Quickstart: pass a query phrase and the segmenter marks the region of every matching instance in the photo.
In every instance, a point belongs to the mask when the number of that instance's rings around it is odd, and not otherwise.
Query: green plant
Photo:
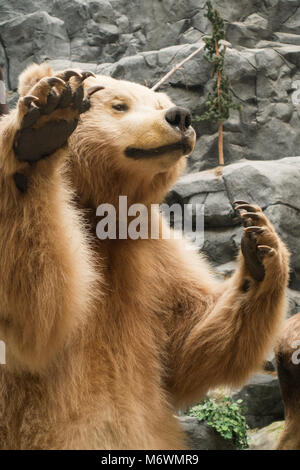
[[[211,1],[206,2],[207,12],[205,15],[212,24],[212,36],[203,38],[205,45],[205,59],[213,65],[213,77],[217,76],[205,104],[207,110],[201,115],[194,119],[199,121],[206,120],[210,120],[218,123],[218,134],[219,164],[224,166],[223,141],[223,122],[229,118],[230,113],[230,109],[239,109],[242,107],[233,101],[229,80],[225,72],[224,67],[226,48],[224,22],[219,12],[212,7]]]
[[[248,448],[247,436],[246,432],[248,427],[247,426],[245,418],[242,413],[242,408],[241,406],[242,400],[233,401],[231,397],[223,397],[222,399],[218,400],[207,398],[201,403],[195,406],[189,410],[189,416],[195,417],[200,421],[206,421],[208,425],[212,427],[226,439],[232,440],[234,445],[239,449],[244,449]]]

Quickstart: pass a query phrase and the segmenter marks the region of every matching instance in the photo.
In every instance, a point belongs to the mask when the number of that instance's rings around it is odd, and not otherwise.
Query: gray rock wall
[[[175,63],[191,52],[201,41],[201,37],[210,32],[210,25],[204,15],[206,0],[77,0],[0,0],[0,61],[6,65],[8,86],[16,90],[18,75],[28,63],[33,61],[54,60],[57,67],[80,63],[99,72],[152,85]],[[213,4],[219,9],[226,21],[227,37],[234,47],[227,54],[228,71],[237,102],[243,105],[242,111],[233,111],[231,117],[224,127],[225,158],[227,163],[235,162],[242,158],[253,160],[268,160],[297,155],[300,143],[299,122],[300,105],[294,105],[291,98],[298,85],[294,83],[300,79],[300,0],[230,0],[226,2],[214,0]],[[210,68],[201,53],[188,63],[183,70],[174,75],[165,89],[177,103],[190,107],[195,117],[201,113],[209,90]],[[216,166],[217,138],[215,124],[194,122],[198,136],[197,146],[190,160],[190,171],[196,171]]]
[[[202,249],[215,265],[222,265],[221,271],[225,274],[228,268],[227,263],[231,262],[237,254],[240,244],[241,232],[240,223],[232,207],[232,201],[243,200],[260,205],[290,249],[291,255],[291,286],[300,290],[300,198],[299,194],[300,178],[300,157],[290,157],[272,161],[251,161],[243,160],[225,167],[222,176],[217,176],[214,170],[190,173],[183,176],[173,188],[168,197],[169,203],[189,204],[204,204],[204,215],[205,237]]]
[[[279,383],[277,377],[274,375],[260,373],[253,376],[249,381],[242,389],[233,395],[233,400],[243,400],[242,404],[247,423],[250,428],[261,428],[270,424],[275,421],[284,419],[284,407],[281,396]]]
[[[205,422],[199,422],[197,418],[188,416],[178,417],[179,422],[186,433],[189,449],[194,450],[235,450],[235,446],[231,440],[224,439],[219,433]]]

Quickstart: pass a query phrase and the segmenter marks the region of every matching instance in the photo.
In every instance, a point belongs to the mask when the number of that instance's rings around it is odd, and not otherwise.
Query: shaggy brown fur
[[[287,320],[284,329],[280,336],[276,350],[276,356],[278,373],[283,401],[285,408],[285,426],[277,446],[278,450],[300,450],[300,364],[297,363],[300,358],[300,313]]]
[[[184,168],[185,158],[180,150],[154,158],[135,160],[125,157],[124,151],[128,146],[146,149],[174,143],[179,133],[165,121],[166,111],[173,105],[167,96],[138,85],[101,76],[85,80],[85,88],[100,85],[106,87],[91,97],[92,109],[81,116],[79,126],[70,139],[68,148],[32,165],[18,162],[12,149],[14,137],[23,114],[20,108],[1,121],[0,204],[0,338],[7,342],[7,365],[0,367],[0,440],[2,448],[27,449],[185,449],[185,437],[174,416],[174,410],[202,399],[210,388],[220,385],[239,385],[260,366],[281,323],[285,307],[285,290],[288,279],[288,252],[259,208],[259,224],[266,230],[257,236],[259,244],[271,246],[274,251],[263,259],[266,275],[262,282],[254,281],[240,253],[238,267],[232,278],[223,282],[215,280],[205,260],[189,251],[181,240],[98,240],[95,235],[96,220],[95,211],[99,204],[105,202],[117,205],[118,195],[128,195],[128,205],[135,203],[159,203]],[[32,93],[30,89],[41,77],[52,75],[51,69],[45,65],[27,69],[20,78],[20,94]],[[18,170],[28,175],[28,192],[22,195],[15,187],[12,176]],[[113,109],[112,105],[123,103],[129,107],[127,111]],[[89,226],[83,224],[82,208],[89,219]],[[248,278],[250,286],[246,293],[243,288]],[[78,207],[72,202],[74,190]],[[191,129],[189,139],[195,141]]]

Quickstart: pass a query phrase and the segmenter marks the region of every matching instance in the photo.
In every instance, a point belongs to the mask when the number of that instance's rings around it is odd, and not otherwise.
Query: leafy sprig
[[[231,109],[241,109],[240,105],[235,103],[233,99],[228,76],[226,75],[224,66],[226,47],[221,47],[220,41],[225,39],[225,33],[224,22],[219,12],[212,7],[211,1],[206,1],[207,13],[204,15],[208,18],[212,25],[212,36],[204,38],[206,52],[204,56],[207,61],[213,65],[212,77],[216,76],[212,89],[205,104],[206,111],[201,116],[197,116],[195,120],[198,121],[208,120],[216,122],[223,122],[229,118]]]
[[[240,449],[244,449],[248,448],[247,434],[246,432],[248,427],[244,415],[243,417],[241,405],[242,400],[233,401],[232,397],[224,397],[218,401],[207,397],[201,404],[195,406],[189,410],[189,416],[196,417],[200,422],[205,420],[207,424],[213,428],[223,437],[232,441],[236,448]]]

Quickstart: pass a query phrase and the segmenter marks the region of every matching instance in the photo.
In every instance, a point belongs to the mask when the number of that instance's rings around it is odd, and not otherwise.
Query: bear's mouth
[[[182,140],[171,144],[160,146],[161,147],[142,149],[143,148],[127,147],[125,150],[125,155],[130,158],[137,160],[147,158],[156,158],[168,153],[171,153],[177,151],[181,151],[183,155],[188,155],[193,150],[193,146],[188,139],[182,139]]]

